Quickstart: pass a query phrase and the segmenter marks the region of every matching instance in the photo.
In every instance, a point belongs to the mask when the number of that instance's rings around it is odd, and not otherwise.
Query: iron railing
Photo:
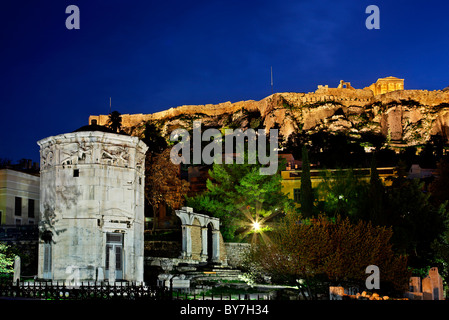
[[[29,240],[33,240],[37,241],[39,237],[39,231],[37,225],[0,225],[0,241],[12,241]]]
[[[21,299],[58,300],[88,300],[93,299],[110,300],[114,299],[125,300],[171,300],[173,296],[171,290],[167,288],[154,286],[140,285],[129,283],[114,283],[116,284],[83,282],[78,285],[68,285],[64,282],[24,282],[14,283],[10,282],[0,284],[0,298]]]
[[[172,288],[157,286],[149,286],[142,284],[119,282],[114,284],[89,282],[82,282],[77,285],[68,285],[64,282],[22,282],[12,283],[12,281],[0,283],[0,299],[26,299],[49,300],[271,300],[269,293],[224,293],[216,294],[201,292],[203,293],[196,293],[174,290]]]

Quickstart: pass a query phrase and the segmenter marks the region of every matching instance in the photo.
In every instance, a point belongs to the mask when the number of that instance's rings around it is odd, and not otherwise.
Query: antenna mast
[[[273,88],[273,76],[272,65],[271,68],[271,87],[272,95],[274,93]]]

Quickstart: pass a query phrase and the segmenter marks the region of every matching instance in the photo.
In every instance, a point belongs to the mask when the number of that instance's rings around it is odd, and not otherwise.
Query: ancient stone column
[[[182,228],[182,257],[183,259],[187,259],[191,257],[192,255],[192,250],[191,231],[191,226],[189,225],[183,225]]]
[[[212,262],[219,262],[220,254],[220,246],[219,244],[220,234],[219,230],[212,230]]]
[[[202,245],[201,260],[203,261],[207,261],[208,257],[208,228],[206,227],[202,227],[201,229]]]

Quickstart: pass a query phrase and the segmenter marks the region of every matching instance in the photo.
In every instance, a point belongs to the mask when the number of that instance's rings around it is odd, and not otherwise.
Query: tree
[[[348,169],[342,169],[334,171],[326,171],[322,177],[322,181],[318,186],[318,192],[323,201],[319,201],[319,211],[329,217],[335,217],[337,216],[348,217],[353,221],[360,219],[369,220],[368,211],[369,207],[367,203],[369,199],[369,184],[354,173],[354,170]]]
[[[158,154],[160,153],[167,148],[167,142],[159,130],[154,123],[148,122],[145,125],[144,138],[143,136],[142,140],[148,147],[148,152],[152,153],[156,153]]]
[[[384,215],[387,219],[384,221],[385,225],[390,225],[393,229],[393,236],[392,241],[397,252],[408,254],[411,267],[418,269],[432,264],[435,258],[435,253],[432,249],[432,243],[448,231],[448,211],[445,204],[437,206],[433,205],[430,201],[430,193],[424,192],[424,183],[416,179],[402,179],[396,178],[393,182],[392,186],[387,188],[386,201],[383,207]]]
[[[302,163],[301,180],[300,201],[301,207],[301,211],[304,217],[311,217],[314,212],[314,196],[311,183],[310,168],[310,162],[309,162],[307,149],[304,145],[302,148]]]
[[[187,205],[195,208],[196,211],[216,217],[220,218],[222,225],[221,232],[225,241],[233,241],[241,239],[251,231],[256,221],[261,227],[268,221],[278,215],[284,213],[293,208],[293,204],[282,191],[281,178],[279,174],[271,175],[261,175],[259,171],[261,166],[258,164],[248,164],[247,155],[245,155],[245,164],[213,164],[212,170],[209,171],[210,179],[207,180],[207,191],[201,195],[196,196],[191,198],[187,198]]]
[[[372,157],[370,172],[369,191],[369,197],[367,197],[368,206],[367,206],[368,220],[377,225],[383,225],[383,218],[382,214],[383,210],[383,203],[384,187],[382,182],[379,177],[375,155],[374,153]]]
[[[331,219],[321,216],[312,220],[304,220],[300,217],[293,215],[288,215],[275,233],[272,233],[270,244],[260,244],[252,249],[249,258],[259,264],[263,273],[271,276],[274,281],[293,284],[302,283],[301,287],[309,289],[309,296],[314,297],[320,285],[327,289],[329,285],[337,285],[363,287],[367,276],[365,272],[367,266],[376,265],[380,268],[381,289],[404,291],[407,287],[409,274],[407,270],[407,258],[395,254],[390,241],[392,234],[391,228],[375,226],[368,222],[360,221],[353,223],[347,218],[338,217]]]
[[[411,166],[413,164],[417,163],[417,157],[416,152],[417,154],[417,150],[416,146],[409,146],[402,150],[400,154],[400,162],[401,160],[406,170],[408,170]]]
[[[0,274],[3,273],[11,273],[13,272],[14,258],[9,251],[10,247],[4,243],[0,243]]]
[[[112,111],[109,115],[109,118],[107,124],[108,127],[115,132],[119,132],[121,131],[122,123],[122,118],[120,112],[116,111]]]
[[[302,146],[307,145],[308,149],[308,157],[312,163],[320,163],[320,166],[331,168],[342,168],[361,167],[365,166],[365,161],[366,155],[364,149],[360,144],[359,140],[342,133],[337,133],[321,131],[315,132],[311,134],[302,131],[297,133],[293,133],[289,136],[285,146],[285,150],[293,154],[295,158],[301,158]]]
[[[7,168],[11,166],[11,160],[6,158],[0,158],[0,168]]]
[[[449,200],[449,195],[447,191],[449,187],[449,162],[444,160],[440,160],[437,165],[436,178],[430,185],[431,199],[437,204],[441,204]]]
[[[189,188],[189,183],[180,177],[180,166],[172,163],[170,159],[170,147],[159,153],[152,154],[151,152],[147,152],[147,160],[145,164],[146,168],[145,187],[145,197],[148,203],[152,206],[154,219],[156,220],[159,206],[163,203],[167,204],[172,208],[180,208],[184,202]],[[153,229],[157,224],[158,223],[153,223]]]
[[[361,134],[361,138],[362,142],[365,142],[375,148],[376,152],[380,151],[380,150],[384,145],[386,141],[386,137],[380,133],[376,133],[371,131],[367,131],[362,133]]]
[[[449,164],[447,160],[441,159],[437,165],[436,178],[430,185],[429,189],[431,194],[430,198],[434,206],[440,207],[443,206],[447,207],[449,196],[447,191],[449,186]],[[431,245],[431,249],[435,252],[434,258],[432,262],[432,266],[437,266],[440,274],[443,276],[446,288],[449,281],[449,227],[445,227],[446,230],[437,237]],[[449,224],[446,219],[446,224]]]
[[[435,168],[437,163],[443,156],[444,142],[444,138],[440,135],[432,135],[430,139],[427,141],[419,155],[419,165],[423,168]]]
[[[145,162],[145,198],[146,202],[152,210],[153,216],[153,231],[158,225],[158,220],[161,206],[166,205],[173,209],[179,209],[183,204],[186,196],[189,190],[189,183],[181,178],[180,173],[180,166],[172,163],[170,157],[170,150],[167,143],[160,130],[154,123],[148,121],[145,125],[145,129],[141,138],[144,143],[148,146]]]
[[[374,160],[371,169],[370,182],[366,181],[360,177],[355,176],[352,170],[344,170],[338,171],[334,174],[328,173],[323,182],[319,186],[320,194],[324,196],[324,201],[320,202],[320,209],[322,213],[331,218],[339,215],[355,223],[360,220],[371,223],[375,226],[391,227],[393,232],[391,239],[395,252],[407,255],[409,266],[414,270],[426,268],[434,264],[438,256],[437,252],[434,248],[439,248],[440,253],[448,240],[444,238],[449,232],[448,210],[445,201],[432,203],[429,192],[425,192],[424,183],[416,179],[406,179],[402,174],[393,179],[391,186],[384,186],[379,179]]]

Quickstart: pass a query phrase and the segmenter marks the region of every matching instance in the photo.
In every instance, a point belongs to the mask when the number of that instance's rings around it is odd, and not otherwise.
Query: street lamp
[[[254,223],[253,221],[252,227],[253,225],[253,229],[256,233],[257,232],[261,229],[261,226],[259,222],[255,221]]]

